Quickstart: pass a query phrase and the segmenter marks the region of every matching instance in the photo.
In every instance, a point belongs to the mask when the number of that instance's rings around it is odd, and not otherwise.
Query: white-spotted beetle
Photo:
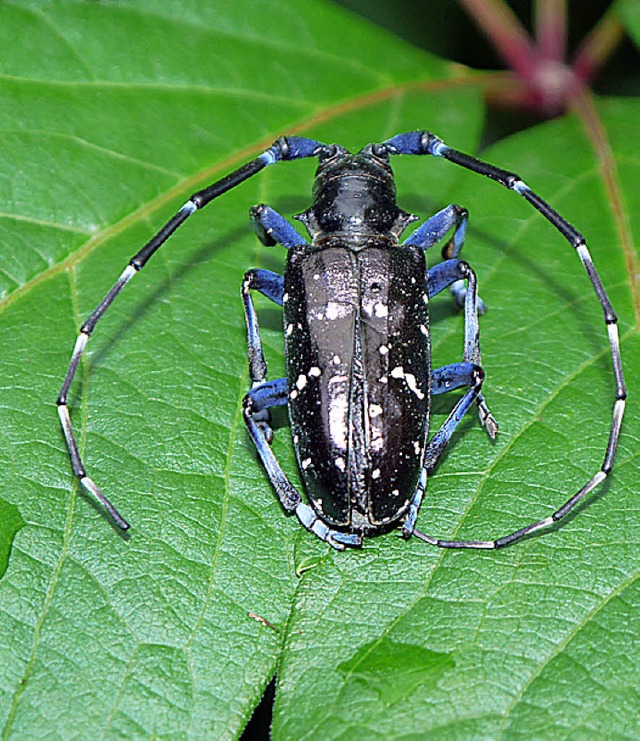
[[[58,399],[59,414],[75,474],[86,489],[98,498],[122,530],[130,526],[83,469],[67,406],[68,393],[86,344],[99,319],[133,276],[191,214],[269,165],[280,161],[316,157],[318,161],[311,208],[295,217],[304,223],[312,239],[308,244],[285,218],[264,204],[251,208],[251,216],[257,234],[264,244],[280,244],[289,250],[285,277],[263,269],[247,271],[242,286],[252,387],[244,401],[244,420],[284,511],[296,514],[303,526],[337,549],[362,545],[362,539],[400,524],[404,537],[414,535],[431,544],[446,548],[499,548],[560,520],[605,478],[612,468],[626,400],[616,317],[582,235],[516,175],[451,148],[427,130],[403,133],[352,154],[342,147],[295,136],[280,138],[258,157],[194,195],[135,256],[81,328]],[[616,388],[611,427],[602,468],[552,515],[493,540],[456,541],[434,538],[414,528],[428,478],[464,414],[474,403],[490,436],[495,437],[498,427],[484,400],[478,321],[482,307],[473,270],[459,258],[467,225],[467,210],[450,204],[421,225],[401,244],[399,238],[406,226],[417,218],[397,207],[390,155],[434,155],[490,178],[521,195],[569,241],[585,267],[602,308],[608,332]],[[461,362],[431,369],[428,300],[448,286],[465,313],[465,343]],[[252,289],[283,306],[287,377],[268,382]],[[312,506],[305,504],[272,453],[269,407],[288,405],[298,463]],[[431,396],[459,388],[467,389],[435,436],[427,440]],[[443,250],[443,261],[427,271],[423,252],[454,230]]]

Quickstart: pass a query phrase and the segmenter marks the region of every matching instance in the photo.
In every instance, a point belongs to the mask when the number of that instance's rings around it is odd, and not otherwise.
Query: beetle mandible
[[[252,386],[243,403],[243,415],[252,440],[284,510],[297,516],[303,526],[338,550],[360,546],[364,538],[400,525],[404,537],[415,536],[438,547],[489,549],[503,547],[563,519],[612,470],[626,399],[616,316],[582,235],[516,175],[452,148],[427,130],[403,133],[352,154],[342,147],[299,136],[280,137],[262,154],[194,195],[136,254],[80,330],[58,399],[58,410],[75,475],[124,531],[130,526],[86,472],[78,450],[67,403],[70,386],[91,333],[118,294],[166,240],[193,213],[273,163],[311,157],[318,159],[311,208],[295,217],[304,224],[312,240],[307,243],[283,216],[264,204],[251,208],[251,218],[257,235],[265,245],[282,244],[288,251],[285,277],[264,269],[248,270],[242,284]],[[401,244],[400,235],[416,217],[398,207],[390,157],[401,154],[438,156],[491,179],[522,196],[565,237],[578,254],[602,308],[607,329],[616,390],[610,431],[602,467],[554,513],[493,540],[448,540],[429,536],[415,527],[427,480],[464,414],[474,405],[490,437],[496,437],[497,424],[484,400],[478,318],[483,309],[472,268],[458,257],[464,242],[468,211],[452,203],[418,226]],[[428,302],[448,286],[466,318],[462,361],[438,368],[431,368]],[[269,381],[251,291],[257,291],[283,307],[287,377]],[[296,455],[311,507],[290,482],[271,450],[270,407],[288,405]],[[431,396],[460,388],[466,389],[439,430],[427,439]],[[440,263],[427,271],[424,252],[451,232]]]

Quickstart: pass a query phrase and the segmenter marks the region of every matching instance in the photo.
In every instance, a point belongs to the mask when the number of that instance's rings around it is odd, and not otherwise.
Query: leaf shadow
[[[126,340],[126,328],[141,321],[162,296],[168,293],[171,285],[177,283],[193,271],[198,269],[204,263],[209,261],[215,253],[226,247],[231,243],[238,242],[247,234],[241,225],[212,240],[205,243],[194,252],[192,259],[184,263],[157,282],[151,290],[147,292],[139,299],[130,299],[131,305],[126,314],[120,321],[112,322],[101,334],[100,343],[91,354],[91,364],[89,376],[92,368],[97,368],[122,337]],[[238,285],[240,286],[240,276]]]

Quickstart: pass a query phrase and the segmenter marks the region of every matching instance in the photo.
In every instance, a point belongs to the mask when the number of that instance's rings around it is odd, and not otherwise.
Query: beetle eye
[[[335,156],[337,148],[336,145],[328,145],[320,151],[319,156],[320,161],[324,161],[329,159]]]
[[[331,162],[339,156],[348,153],[345,148],[335,144],[331,144],[323,147],[318,154],[318,160],[321,167]]]
[[[376,144],[378,143],[372,145],[372,149],[371,149],[373,156],[385,163],[389,161],[389,153],[387,147],[383,144]]]
[[[361,151],[361,153],[366,155],[370,159],[374,160],[379,164],[389,169],[389,152],[387,147],[385,144],[373,143],[365,146]]]

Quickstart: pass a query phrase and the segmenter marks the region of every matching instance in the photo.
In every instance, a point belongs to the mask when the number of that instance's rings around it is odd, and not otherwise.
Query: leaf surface
[[[278,672],[274,738],[434,735],[452,737],[636,735],[637,659],[628,649],[637,633],[637,516],[632,499],[638,484],[638,415],[632,398],[613,476],[563,528],[498,553],[444,552],[390,534],[369,540],[360,552],[334,553],[284,516],[246,436],[239,407],[249,384],[239,283],[248,266],[282,270],[283,250],[259,246],[248,223],[247,206],[265,201],[289,217],[308,206],[314,163],[285,163],[263,173],[194,216],[130,284],[97,328],[69,402],[87,469],[134,527],[123,538],[74,483],[54,404],[79,326],[117,277],[129,258],[195,190],[254,156],[280,133],[292,132],[357,148],[404,130],[428,128],[463,150],[476,152],[483,121],[482,78],[426,55],[324,2],[295,3],[283,19],[270,2],[200,3],[184,2],[4,3],[0,9],[0,173],[0,313],[2,400],[0,407],[0,572],[0,724],[6,736],[238,736],[274,672]],[[487,399],[502,428],[494,444],[470,415],[432,479],[419,521],[421,529],[447,537],[497,536],[553,511],[602,465],[614,390],[601,311],[573,250],[527,204],[498,186],[439,161],[404,157],[394,162],[401,206],[424,217],[452,201],[469,206],[472,216],[465,256],[474,266],[489,310],[481,324]],[[595,114],[612,159],[605,158],[580,115],[544,125],[503,142],[482,156],[516,171],[584,232],[620,319],[625,366],[631,387],[639,369],[636,227],[638,210],[637,101],[600,100]],[[457,361],[462,350],[462,318],[444,295],[434,302],[432,320],[434,365]],[[280,309],[258,301],[271,378],[284,374]],[[295,479],[295,464],[285,416],[278,417],[273,449]],[[443,421],[455,398],[435,400],[433,427]]]

